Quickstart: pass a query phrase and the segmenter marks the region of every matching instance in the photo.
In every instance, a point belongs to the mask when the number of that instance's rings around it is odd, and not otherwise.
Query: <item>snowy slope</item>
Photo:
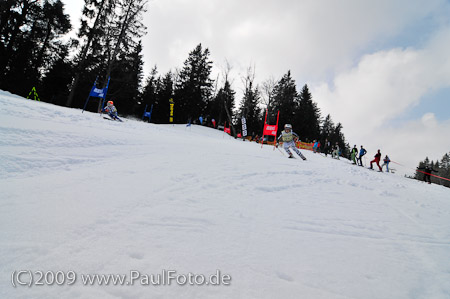
[[[450,189],[356,167],[345,160],[337,161],[304,151],[307,161],[288,159],[277,150],[229,138],[219,131],[197,126],[188,129],[183,125],[156,125],[130,120],[120,123],[105,120],[96,114],[23,99],[0,91],[0,298],[450,298]],[[132,269],[150,275],[173,269],[179,273],[214,274],[218,269],[232,278],[230,285],[143,286],[139,284],[119,286],[83,286],[81,274],[129,274]],[[42,271],[73,271],[79,276],[73,285],[11,286],[12,273],[19,270]],[[26,272],[21,279],[29,278]]]

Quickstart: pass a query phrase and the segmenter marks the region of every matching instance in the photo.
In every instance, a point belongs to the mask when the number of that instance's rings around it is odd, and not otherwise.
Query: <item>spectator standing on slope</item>
[[[318,142],[315,140],[314,139],[313,146],[313,152],[316,153],[317,153],[318,146]]]
[[[328,154],[331,146],[330,142],[329,142],[326,138],[323,146],[323,152],[325,155],[326,158]]]
[[[370,169],[373,169],[373,163],[376,163],[379,168],[379,171],[382,172],[382,169],[379,163],[381,158],[381,153],[379,149],[378,149],[377,153],[374,157],[374,161],[373,159],[370,163]]]
[[[362,159],[362,158],[367,152],[363,147],[361,144],[361,148],[359,154],[359,158],[356,160],[359,160],[359,166],[363,166]]]
[[[357,147],[355,144],[353,149],[352,147],[351,155],[351,159],[356,166],[357,163],[356,158],[358,151]]]
[[[388,155],[386,155],[383,161],[382,168],[386,165],[386,172],[389,172],[389,168],[390,158],[389,159]]]
[[[333,151],[332,152],[332,157],[335,158],[339,160],[340,150],[340,149],[337,141]]]

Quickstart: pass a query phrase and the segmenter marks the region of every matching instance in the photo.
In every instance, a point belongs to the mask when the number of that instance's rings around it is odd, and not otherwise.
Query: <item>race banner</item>
[[[89,95],[91,97],[96,97],[104,99],[106,95],[107,88],[102,88],[104,89],[98,88],[94,85]]]
[[[271,125],[265,124],[264,127],[263,135],[268,136],[277,136],[277,125]]]
[[[97,88],[97,83],[98,77],[97,77],[86,100],[85,104],[83,108],[82,113],[84,112],[89,101],[90,97],[96,97],[101,99],[103,100],[99,100],[98,111],[99,112],[103,109],[106,96],[110,81],[110,77],[109,76],[107,84],[105,88]]]
[[[261,148],[263,147],[264,141],[264,136],[274,136],[276,141],[277,132],[278,128],[279,116],[279,112],[278,110],[277,116],[277,120],[276,125],[268,125],[267,122],[268,109],[266,109],[266,111],[264,123],[262,140],[261,144]],[[274,147],[275,145],[275,140],[274,142]]]
[[[169,122],[172,123],[173,123],[174,117],[174,101],[172,97],[171,99],[169,99],[170,112],[169,117]]]
[[[296,144],[297,148],[309,150],[311,150],[312,152],[313,148],[314,143],[309,143],[297,141]]]
[[[247,128],[245,116],[244,118],[243,116],[241,120],[242,124],[242,136],[245,137],[247,136]]]

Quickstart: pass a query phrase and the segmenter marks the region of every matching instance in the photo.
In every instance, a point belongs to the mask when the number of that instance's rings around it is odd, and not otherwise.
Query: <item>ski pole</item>
[[[277,146],[277,148],[284,157],[284,154]]]

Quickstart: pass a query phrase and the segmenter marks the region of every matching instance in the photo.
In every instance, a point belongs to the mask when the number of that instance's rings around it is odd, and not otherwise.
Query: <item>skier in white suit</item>
[[[278,138],[277,140],[279,143],[280,139],[283,141],[283,147],[288,154],[289,154],[289,158],[294,158],[293,154],[291,153],[290,148],[292,148],[303,160],[307,160],[306,159],[303,155],[297,148],[294,141],[298,140],[299,136],[295,133],[292,130],[292,125],[288,124],[285,124],[284,129],[281,134]],[[276,146],[278,147],[278,142]]]

